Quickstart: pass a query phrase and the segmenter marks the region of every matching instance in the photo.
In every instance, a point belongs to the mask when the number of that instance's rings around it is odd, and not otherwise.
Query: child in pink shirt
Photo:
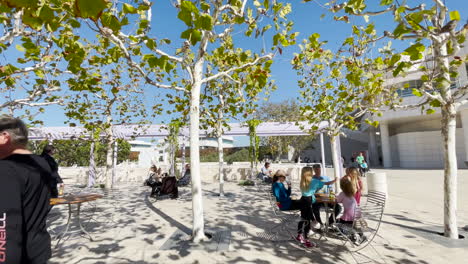
[[[355,191],[355,186],[349,177],[343,177],[340,181],[340,185],[342,192],[336,197],[336,201],[343,204],[344,212],[342,216],[337,221],[341,223],[352,224],[355,218],[355,212],[357,207],[357,203],[355,197],[356,189]]]
[[[358,204],[355,197],[356,191],[356,186],[350,177],[343,177],[340,181],[340,185],[342,192],[336,197],[336,201],[343,204],[344,212],[342,216],[336,221],[339,223],[345,224],[352,229],[355,218],[359,216],[359,209]],[[363,236],[362,230],[358,232],[353,234],[350,239],[355,243],[358,244],[362,243],[365,239],[364,234]]]

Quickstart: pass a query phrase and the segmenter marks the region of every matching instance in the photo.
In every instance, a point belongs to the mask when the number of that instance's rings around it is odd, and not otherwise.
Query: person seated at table
[[[150,169],[149,175],[148,178],[145,183],[152,188],[152,190],[150,196],[152,197],[157,194],[158,191],[162,184],[161,180],[161,176],[157,173],[158,171],[157,167],[154,165],[152,165]]]
[[[273,177],[272,191],[274,196],[275,196],[276,200],[279,204],[278,205],[279,209],[283,211],[290,210],[298,210],[301,208],[301,204],[299,200],[293,200],[290,198],[291,192],[291,183],[287,182],[288,188],[286,189],[284,184],[286,176],[286,172],[282,170],[278,170]]]
[[[158,194],[159,195],[169,195],[171,199],[175,199],[178,198],[178,190],[177,181],[175,176],[169,176],[169,174],[167,173],[163,173],[162,181],[162,185]]]
[[[270,168],[270,162],[265,162],[264,167],[262,167],[261,171],[258,176],[258,177],[266,183],[272,183],[272,171]]]
[[[191,173],[190,164],[186,164],[185,167],[185,169],[184,176],[177,181],[177,185],[180,186],[185,186],[190,184],[191,182]]]
[[[336,220],[339,223],[348,226],[348,229],[352,229],[355,218],[359,215],[359,209],[358,204],[355,198],[356,190],[356,186],[353,182],[350,177],[343,177],[340,181],[340,187],[342,191],[336,198],[336,202],[343,204],[344,211],[342,216]],[[357,242],[362,241],[365,239],[362,232],[358,232],[359,238],[353,235],[350,237],[353,242]]]
[[[327,194],[331,191],[333,191],[332,184],[336,182],[336,178],[332,181],[327,177],[321,175],[321,166],[318,164],[313,165],[313,166],[314,176],[311,185],[315,188],[315,192],[313,194],[314,198],[314,202],[312,204],[312,208],[315,220],[312,226],[316,229],[320,228],[323,224],[320,214],[320,209],[326,205],[321,202],[315,202],[315,194]],[[341,210],[341,206],[335,203],[334,208],[334,214],[330,215],[328,224],[330,225],[334,223],[334,219],[337,217]]]
[[[358,205],[360,205],[360,202],[363,189],[363,183],[360,174],[359,169],[355,167],[349,167],[346,171],[346,176],[345,174],[344,178],[349,178],[349,180],[353,183],[355,191],[355,195],[354,196]]]

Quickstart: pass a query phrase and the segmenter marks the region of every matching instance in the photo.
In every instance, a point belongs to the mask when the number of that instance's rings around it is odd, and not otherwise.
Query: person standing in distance
[[[50,195],[51,169],[45,160],[39,156],[33,154],[27,149],[28,133],[26,126],[20,119],[0,114],[0,241],[2,245],[0,249],[0,263],[17,264],[45,264],[51,255],[51,240],[46,228],[46,220],[49,209]]]
[[[58,172],[58,168],[59,168],[58,164],[55,160],[52,155],[55,153],[55,148],[51,145],[46,145],[43,150],[41,157],[42,157],[46,160],[50,167],[52,171],[51,191],[51,195],[54,199],[55,198],[59,196],[58,187],[63,188],[64,184],[63,185],[63,181]]]

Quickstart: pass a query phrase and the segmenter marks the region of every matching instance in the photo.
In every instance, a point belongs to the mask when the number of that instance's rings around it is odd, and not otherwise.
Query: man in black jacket
[[[28,132],[24,123],[19,119],[8,116],[0,116],[0,263],[17,264],[45,264],[51,255],[51,240],[46,228],[46,220],[49,208],[50,192],[51,169],[45,160],[27,150]]]
[[[41,157],[42,157],[46,160],[50,167],[52,172],[51,188],[51,196],[55,198],[59,196],[58,189],[58,185],[60,185],[63,189],[63,181],[60,176],[58,172],[58,168],[59,168],[58,164],[52,156],[55,152],[55,148],[51,145],[46,145],[48,146],[45,146],[41,155]]]

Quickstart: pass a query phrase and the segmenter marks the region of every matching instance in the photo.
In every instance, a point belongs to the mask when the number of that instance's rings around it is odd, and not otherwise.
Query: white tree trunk
[[[112,183],[113,186],[115,182],[117,177],[116,172],[116,168],[118,160],[118,144],[117,140],[114,140],[113,158],[112,179],[111,177]]]
[[[177,146],[175,146],[172,144],[170,144],[170,170],[169,172],[170,176],[175,176],[175,165],[176,167],[175,157]]]
[[[444,142],[444,156],[445,160],[444,179],[444,235],[454,239],[458,239],[457,214],[457,168],[456,145],[456,112],[453,105],[445,109],[442,110],[442,134]]]
[[[110,189],[113,188],[112,176],[113,170],[113,158],[114,142],[114,138],[111,136],[109,136],[107,141],[106,144],[107,155],[106,156],[106,183],[105,187]]]
[[[339,189],[339,185],[338,185],[341,174],[340,169],[341,171],[340,164],[337,149],[338,148],[337,141],[337,137],[339,136],[330,136],[331,148],[332,160],[334,171],[334,176],[337,180],[335,183],[335,190],[338,191]],[[323,174],[327,173],[324,170]]]
[[[436,58],[436,68],[442,75],[446,81],[441,84],[445,86],[439,89],[442,97],[447,103],[441,107],[442,117],[442,135],[444,142],[444,157],[445,161],[444,176],[444,236],[454,239],[458,239],[457,214],[457,167],[456,144],[456,112],[450,87],[450,76],[448,71],[449,67],[449,60],[447,56],[447,50],[442,37],[441,39],[437,39],[433,42],[434,48],[434,54]]]
[[[182,145],[182,164],[180,172],[181,170],[181,177],[183,177],[183,176],[185,173],[185,171],[186,158],[185,153],[186,149],[185,140],[185,136],[183,136],[182,139],[183,140]]]
[[[88,181],[88,187],[92,187],[95,185],[96,181],[96,174],[95,157],[94,152],[95,146],[95,142],[94,139],[91,143],[90,148],[90,158],[89,162]]]
[[[224,167],[223,150],[223,142],[222,135],[218,135],[218,139],[217,137],[218,143],[218,148],[219,166],[219,188],[220,196],[223,197],[224,195],[224,175],[223,171]]]
[[[200,93],[204,59],[200,58],[194,69],[194,81],[191,92],[190,107],[190,157],[191,169],[192,191],[192,203],[193,223],[192,238],[195,243],[205,240],[204,227],[203,202],[202,197],[202,193],[200,171],[199,137],[199,117]]]

